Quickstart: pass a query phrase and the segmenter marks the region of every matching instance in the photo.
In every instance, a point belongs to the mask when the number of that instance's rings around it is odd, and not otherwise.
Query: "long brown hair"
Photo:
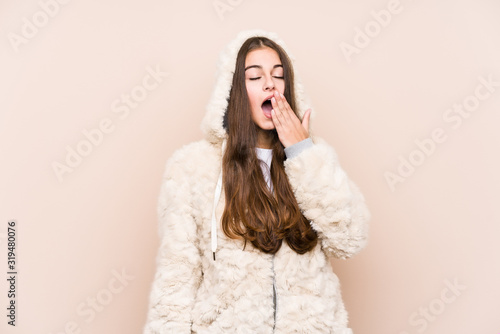
[[[275,129],[271,130],[273,153],[270,174],[274,190],[274,195],[269,189],[262,173],[261,162],[257,157],[255,150],[257,142],[257,126],[251,118],[251,110],[246,88],[244,71],[246,55],[253,50],[268,47],[276,51],[283,65],[285,86],[284,94],[292,109],[296,112],[296,104],[294,92],[294,76],[291,62],[285,51],[272,40],[261,36],[248,38],[238,52],[228,104],[223,124],[228,135],[226,149],[223,158],[223,180],[226,202],[222,218],[222,229],[227,236],[234,239],[242,237],[245,242],[249,241],[257,248],[266,253],[277,253],[284,239],[296,253],[303,254],[316,247],[318,236],[301,212],[284,169],[285,152]]]

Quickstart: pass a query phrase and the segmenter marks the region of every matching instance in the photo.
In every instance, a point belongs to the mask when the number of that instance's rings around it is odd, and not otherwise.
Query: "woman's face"
[[[284,95],[285,83],[283,77],[284,73],[281,61],[277,52],[269,47],[259,48],[248,53],[245,60],[245,82],[248,96],[250,103],[252,118],[255,124],[260,128],[264,130],[271,130],[275,128],[274,124],[271,117],[271,107],[270,99],[276,90]],[[269,102],[264,103],[267,99]]]

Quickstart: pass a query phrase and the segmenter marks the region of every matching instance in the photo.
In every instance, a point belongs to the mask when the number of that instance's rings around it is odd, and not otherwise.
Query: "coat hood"
[[[236,38],[226,45],[225,49],[220,53],[217,65],[216,80],[215,86],[208,104],[207,104],[205,116],[202,121],[201,128],[207,140],[212,143],[216,143],[222,141],[226,138],[226,131],[223,127],[223,120],[228,103],[236,62],[238,52],[243,43],[250,37],[259,36],[267,37],[281,46],[288,55],[294,69],[294,82],[297,113],[301,119],[306,110],[312,107],[309,101],[305,95],[301,81],[295,67],[295,58],[286,45],[275,32],[269,32],[259,29],[241,31]],[[314,111],[311,115],[310,124],[314,117]]]
[[[242,45],[248,38],[256,36],[261,36],[269,38],[282,47],[287,54],[291,62],[294,72],[294,85],[297,113],[301,120],[306,110],[310,108],[310,102],[305,96],[303,87],[299,76],[295,68],[295,58],[286,45],[275,33],[258,29],[241,31],[235,39],[230,42],[220,54],[217,65],[216,80],[215,86],[211,97],[206,109],[206,113],[202,121],[201,128],[208,141],[214,144],[221,143],[222,156],[224,153],[227,134],[223,126],[223,120],[227,108],[236,62],[237,55]],[[215,214],[222,190],[223,183],[222,176],[222,165],[215,190],[211,221],[211,246],[214,262],[217,248],[217,229],[218,221]],[[314,113],[311,113],[309,128],[313,117]],[[310,127],[308,132],[311,134]]]

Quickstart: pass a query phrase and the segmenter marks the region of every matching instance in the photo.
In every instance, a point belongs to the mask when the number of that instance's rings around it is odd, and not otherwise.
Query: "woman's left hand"
[[[304,114],[302,122],[300,120],[295,114],[283,95],[276,90],[274,92],[274,96],[271,100],[273,109],[272,112],[272,120],[276,128],[280,140],[285,148],[301,141],[309,137],[308,131],[310,115],[312,109],[308,109]]]

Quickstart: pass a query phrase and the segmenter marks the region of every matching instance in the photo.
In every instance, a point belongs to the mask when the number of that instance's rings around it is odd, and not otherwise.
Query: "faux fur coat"
[[[218,66],[218,78],[202,124],[206,138],[178,149],[167,162],[162,181],[158,205],[160,246],[156,261],[157,267],[150,295],[147,319],[144,329],[144,334],[159,333],[256,333],[261,334],[320,333],[347,334],[352,332],[348,326],[348,317],[341,296],[339,280],[332,270],[329,257],[345,259],[360,251],[366,244],[370,214],[361,191],[348,177],[340,165],[335,150],[321,139],[309,134],[314,144],[284,162],[285,170],[301,210],[318,234],[318,245],[312,250],[302,255],[296,253],[284,242],[276,255],[263,253],[248,243],[244,251],[242,241],[228,238],[221,229],[220,220],[224,207],[225,194],[221,182],[221,164],[226,134],[222,124],[239,48],[248,37],[261,35],[272,39],[284,48],[294,64],[294,57],[276,34],[260,30],[242,31],[222,52]],[[295,92],[298,113],[301,117],[309,107],[298,76],[295,70]]]

